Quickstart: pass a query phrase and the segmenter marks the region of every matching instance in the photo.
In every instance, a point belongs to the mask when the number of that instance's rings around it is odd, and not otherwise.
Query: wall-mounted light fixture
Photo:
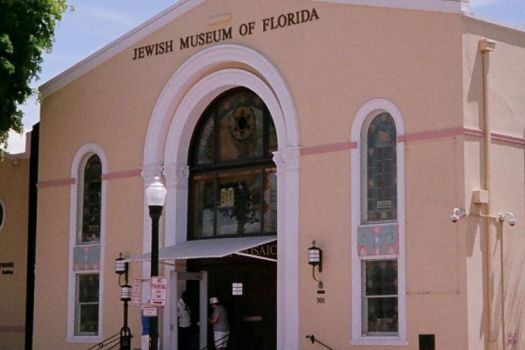
[[[312,273],[313,279],[319,283],[319,289],[322,289],[323,285],[321,281],[316,278],[315,273],[315,269],[317,266],[318,271],[322,273],[322,261],[323,259],[322,254],[322,250],[318,247],[316,245],[316,240],[312,241],[312,245],[308,250],[308,263],[313,266],[312,267]]]

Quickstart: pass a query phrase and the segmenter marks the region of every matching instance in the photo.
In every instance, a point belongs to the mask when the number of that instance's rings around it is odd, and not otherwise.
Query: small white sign
[[[157,310],[159,310],[155,307],[144,307],[143,310],[143,315],[146,317],[154,317],[158,315]]]
[[[141,306],[142,290],[142,280],[140,279],[135,279],[133,280],[132,289],[131,302],[132,306],[137,306],[135,307]]]
[[[168,286],[168,278],[161,276],[155,276],[151,278],[151,304],[157,306],[164,306],[166,303],[167,292]]]
[[[243,294],[243,283],[234,282],[233,284],[232,282],[232,295],[237,296],[242,296]]]

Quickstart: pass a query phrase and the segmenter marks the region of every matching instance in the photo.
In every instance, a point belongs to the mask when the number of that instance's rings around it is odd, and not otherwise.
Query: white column
[[[296,147],[289,147],[274,153],[274,159],[277,169],[278,186],[277,190],[278,196],[278,254],[277,277],[277,350],[298,350],[299,330],[299,267],[298,263],[299,237],[299,171],[300,149]]]

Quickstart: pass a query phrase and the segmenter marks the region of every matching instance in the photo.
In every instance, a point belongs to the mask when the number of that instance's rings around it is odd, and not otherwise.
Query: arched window
[[[100,156],[94,150],[99,151],[99,147],[94,145],[86,145],[78,152],[73,165],[73,172],[76,176],[76,183],[73,191],[72,202],[76,209],[72,211],[72,224],[71,265],[69,286],[71,290],[69,304],[68,338],[82,338],[88,341],[98,341],[101,330],[101,270],[101,257],[103,201],[102,180],[103,165]]]
[[[362,206],[362,214],[364,223],[392,221],[397,218],[397,186],[396,169],[397,165],[396,160],[396,130],[394,121],[389,113],[381,113],[373,118],[366,132],[366,147],[363,147],[365,167],[362,172],[365,176],[363,180],[365,198],[366,204]]]
[[[202,115],[192,139],[190,157],[190,207],[188,225],[188,239],[196,239],[245,235],[275,235],[277,230],[277,202],[275,166],[272,160],[272,152],[277,151],[277,139],[274,125],[266,105],[254,92],[245,88],[235,88],[220,95],[212,102]]]
[[[405,251],[404,244],[405,229],[404,212],[404,158],[403,147],[398,144],[398,138],[403,129],[401,115],[396,106],[389,101],[377,99],[371,101],[362,107],[357,116],[352,132],[352,139],[358,146],[352,153],[352,240],[353,244],[352,261],[352,301],[353,327],[352,342],[356,345],[406,345]]]
[[[84,168],[82,196],[82,212],[80,217],[82,221],[82,225],[79,225],[80,231],[77,243],[95,242],[100,240],[101,186],[102,165],[100,159],[97,155],[92,155],[88,159]]]
[[[363,183],[365,188],[363,192],[366,205],[362,205],[363,224],[369,224],[395,221],[397,217],[397,207],[396,196],[397,192],[396,169],[396,130],[394,121],[389,113],[382,113],[373,117],[368,127],[363,129],[366,136],[362,140],[367,142],[363,146]],[[363,306],[364,316],[362,320],[362,329],[363,335],[398,335],[398,296],[397,259],[394,255],[395,251],[391,248],[391,251],[386,250],[371,258],[369,252],[363,257],[362,264]],[[387,240],[391,238],[387,233],[383,235],[377,234],[374,239]],[[366,229],[361,232],[369,231]]]

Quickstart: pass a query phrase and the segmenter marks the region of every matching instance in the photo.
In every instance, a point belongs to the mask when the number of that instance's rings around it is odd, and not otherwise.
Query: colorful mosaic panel
[[[100,261],[100,245],[88,245],[84,246],[78,246],[74,248],[74,271],[81,271],[98,270]]]
[[[384,225],[362,226],[358,228],[358,255],[361,256],[395,255],[399,253],[399,233],[398,224],[394,224],[390,225]]]

